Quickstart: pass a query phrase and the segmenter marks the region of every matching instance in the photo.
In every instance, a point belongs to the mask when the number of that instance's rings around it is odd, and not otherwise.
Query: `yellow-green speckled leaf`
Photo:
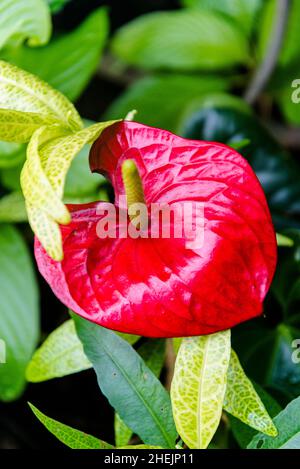
[[[72,161],[84,146],[93,142],[105,128],[117,121],[110,121],[102,123],[98,123],[73,133],[66,133],[65,128],[55,125],[40,128],[32,136],[27,149],[27,158],[21,174],[21,185],[24,195],[28,212],[29,223],[41,243],[49,255],[54,259],[58,261],[62,260],[63,255],[60,230],[57,224],[68,224],[71,216],[62,201],[65,179]]]
[[[75,429],[67,425],[61,423],[47,416],[40,411],[34,406],[30,402],[29,405],[32,411],[38,419],[47,429],[51,433],[59,440],[67,446],[73,449],[111,449],[114,447],[107,443],[81,431]]]
[[[58,121],[53,116],[49,115],[41,114],[30,112],[18,111],[7,109],[0,109],[0,140],[8,142],[23,143],[28,142],[35,131],[42,126],[54,124]]]
[[[31,382],[39,382],[71,374],[91,368],[92,366],[83,351],[82,345],[76,334],[74,320],[68,320],[51,333],[39,348],[35,352],[27,367],[26,374],[27,380]]]
[[[74,322],[71,318],[52,332],[35,352],[27,367],[26,374],[27,380],[31,382],[40,382],[55,378],[61,377],[85,370],[93,367],[84,353],[82,345],[77,335],[75,328]],[[139,336],[126,334],[118,333],[124,339],[133,345],[139,338]],[[128,439],[124,444],[126,444]]]
[[[65,131],[61,127],[54,126],[52,127],[41,127],[35,132],[30,141],[27,148],[27,157],[21,173],[21,185],[26,202],[34,207],[44,211],[52,218],[59,223],[66,224],[70,222],[70,215],[66,207],[57,193],[51,184],[49,176],[42,164],[40,155],[43,147],[47,147],[47,141],[53,141],[51,140]]]
[[[276,436],[278,432],[272,420],[255,390],[251,382],[246,376],[237,356],[235,352],[232,349],[227,375],[227,384],[223,408],[232,415],[251,427],[261,432],[271,436]]]
[[[43,115],[48,119],[53,119],[58,123],[67,128],[73,131],[81,129],[83,124],[79,115],[71,102],[63,95],[35,76],[7,62],[0,60],[0,108]]]
[[[63,259],[62,241],[60,229],[58,223],[51,218],[46,212],[33,206],[29,203],[26,203],[26,208],[28,216],[29,223],[33,231],[38,238],[42,242],[44,247],[49,255],[51,257],[56,260],[60,260]]]
[[[64,184],[67,173],[71,163],[74,158],[84,146],[86,144],[93,143],[105,128],[117,122],[116,120],[99,123],[97,123],[75,133],[60,137],[52,140],[41,148],[40,156],[42,165],[53,188],[61,199],[63,195]]]
[[[230,358],[230,329],[213,334],[204,336],[187,338],[183,339],[176,359],[174,375],[171,387],[171,399],[174,418],[177,430],[183,441],[192,449],[205,449],[209,444],[219,424],[222,412],[223,401],[225,396],[227,371]]]

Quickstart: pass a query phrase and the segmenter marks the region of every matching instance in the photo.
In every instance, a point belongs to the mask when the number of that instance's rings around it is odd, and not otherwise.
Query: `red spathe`
[[[51,259],[36,238],[35,253],[39,269],[58,298],[76,313],[103,326],[123,332],[153,337],[171,337],[207,334],[230,328],[239,323],[261,314],[263,301],[271,282],[276,267],[276,237],[263,191],[255,175],[246,160],[234,150],[222,144],[184,139],[165,131],[133,122],[124,121],[107,128],[93,145],[90,156],[91,170],[104,173],[112,182],[115,192],[115,203],[118,208],[120,195],[125,195],[121,174],[121,164],[129,158],[134,160],[141,176],[147,205],[156,202],[174,203],[188,201],[204,202],[204,244],[199,250],[186,249],[185,239],[110,239],[99,239],[95,229],[100,217],[96,214],[97,203],[69,206],[73,221],[67,226],[61,227],[63,241],[64,259],[61,263]]]

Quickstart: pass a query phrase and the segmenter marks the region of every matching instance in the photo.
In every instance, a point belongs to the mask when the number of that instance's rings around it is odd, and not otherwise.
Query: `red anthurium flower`
[[[152,203],[175,204],[194,201],[203,205],[203,237],[201,245],[187,248],[185,236],[167,238],[159,237],[120,237],[101,239],[97,231],[97,223],[105,216],[98,214],[104,202],[69,206],[73,221],[67,226],[61,226],[64,254],[63,262],[52,261],[36,239],[35,252],[40,271],[59,299],[76,313],[101,325],[118,331],[153,337],[167,337],[201,335],[230,328],[236,324],[261,314],[263,301],[273,276],[276,263],[276,246],[275,235],[265,197],[257,178],[248,164],[237,152],[222,144],[184,139],[162,130],[136,123],[123,121],[107,128],[93,145],[90,156],[91,171],[104,173],[111,181],[114,188],[118,227],[126,196],[128,205],[145,200],[148,212]],[[140,227],[149,233],[150,228]]]

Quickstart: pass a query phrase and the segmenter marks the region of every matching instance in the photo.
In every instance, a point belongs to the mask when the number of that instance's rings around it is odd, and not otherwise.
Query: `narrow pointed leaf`
[[[265,407],[250,381],[245,374],[243,369],[235,352],[231,351],[230,361],[227,373],[227,382],[226,391],[223,408],[232,415],[251,427],[268,435],[275,436],[278,434],[275,426]]]
[[[234,417],[230,414],[228,414],[231,430],[237,442],[242,449],[246,448],[250,442],[257,433],[257,431],[245,424],[240,420]],[[278,415],[282,409],[282,406],[263,388],[256,383],[252,382],[253,385],[256,391],[259,396],[272,419]]]
[[[83,125],[79,115],[70,101],[59,92],[50,87],[50,86],[35,76],[7,62],[0,60],[0,108],[3,109],[40,114],[50,119],[54,119],[58,123],[72,130],[79,130]]]
[[[143,359],[154,375],[158,378],[161,373],[164,361],[165,355],[165,339],[150,339],[141,346],[137,350],[139,354]],[[114,426],[115,432],[116,446],[122,446],[128,443],[133,433],[122,420],[116,412]]]
[[[223,401],[225,396],[227,371],[230,358],[230,330],[204,336],[188,338],[183,339],[177,356],[174,375],[171,388],[171,398],[174,417],[177,430],[184,442],[192,449],[202,449],[207,448],[219,424],[222,412]]]
[[[136,351],[126,342],[113,332],[74,315],[77,332],[83,344],[85,353],[92,363],[97,375],[99,387],[125,423],[148,445],[158,445],[168,448],[175,447],[176,431],[173,420],[170,400],[166,390],[145,364]]]
[[[300,449],[300,396],[289,403],[286,408],[279,413],[274,419],[274,423],[278,431],[278,435],[276,438],[269,436],[259,433],[253,437],[247,448],[250,449]]]
[[[114,447],[107,443],[81,431],[75,429],[69,426],[59,422],[47,416],[40,411],[34,406],[30,402],[29,404],[30,408],[38,419],[47,429],[51,433],[59,440],[67,446],[73,449],[111,449]]]

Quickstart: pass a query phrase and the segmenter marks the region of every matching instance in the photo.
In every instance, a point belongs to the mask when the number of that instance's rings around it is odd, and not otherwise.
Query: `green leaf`
[[[91,368],[92,365],[84,353],[82,345],[76,333],[74,321],[70,319],[64,323],[52,332],[43,343],[35,352],[27,367],[26,374],[27,380],[31,382],[39,382],[72,374]],[[118,333],[122,338],[132,344],[138,341],[139,336]]]
[[[9,43],[15,46],[26,40],[30,46],[35,46],[45,44],[48,42],[51,34],[51,19],[49,9],[44,0],[1,0],[0,11],[0,48]]]
[[[62,9],[70,0],[47,0],[47,2],[49,5],[50,9],[52,13],[56,13]]]
[[[60,230],[58,224],[68,224],[70,220],[70,215],[66,207],[62,202],[65,179],[72,160],[83,148],[86,144],[91,143],[97,138],[106,127],[112,125],[115,121],[98,123],[74,133],[65,134],[64,129],[57,126],[47,127],[42,127],[35,132],[30,141],[27,150],[27,158],[21,174],[21,185],[25,198],[29,221],[30,225],[49,255],[55,260],[62,260],[63,254]]]
[[[37,75],[66,96],[73,101],[77,99],[90,80],[96,69],[99,64],[100,59],[108,34],[108,16],[106,8],[102,7],[91,13],[75,30],[53,39],[47,46],[37,48],[33,49],[25,46],[12,51],[8,50],[4,56],[7,60],[28,71]]]
[[[13,114],[7,113],[8,120],[14,131],[14,118],[17,122],[18,112],[14,116],[13,112],[18,111],[21,113],[31,113],[40,115],[42,119],[54,121],[71,130],[78,130],[83,126],[79,115],[69,100],[60,93],[35,76],[5,61],[0,61],[0,102],[1,114],[3,109],[10,110]],[[23,123],[32,126],[34,122]],[[31,120],[38,119],[35,115]],[[19,124],[21,126],[22,120]]]
[[[18,232],[14,227],[7,225],[0,225],[0,295],[1,299],[0,310],[0,339],[6,343],[6,363],[0,365],[0,400],[10,401],[19,397],[25,387],[25,369],[37,342],[39,330],[38,307],[38,293],[33,269],[26,245]]]
[[[154,126],[172,131],[176,133],[180,119],[185,108],[188,104],[199,98],[203,97],[206,93],[222,91],[228,87],[228,81],[214,76],[198,77],[183,75],[160,75],[153,77],[149,77],[143,78],[135,82],[128,90],[115,100],[106,113],[104,118],[114,119],[124,115],[131,109],[135,108],[138,112],[138,120],[144,124]]]
[[[249,449],[300,449],[300,396],[288,404],[286,408],[282,411],[274,418],[274,422],[279,432],[277,437],[273,438],[260,433],[255,436],[247,447]]]
[[[13,192],[5,196],[0,199],[0,222],[10,223],[27,222],[27,215],[24,198],[21,192]]]
[[[260,398],[256,392],[251,382],[246,376],[237,356],[235,352],[232,349],[227,374],[227,382],[226,391],[223,408],[232,415],[251,427],[268,435],[275,436],[277,435],[277,430],[273,423]]]
[[[183,5],[189,7],[197,7],[202,9],[206,9],[220,12],[235,20],[243,29],[248,35],[251,32],[258,13],[262,4],[262,0],[192,0],[182,0]]]
[[[158,378],[160,376],[164,362],[165,356],[165,349],[166,347],[164,339],[150,339],[139,347],[137,351],[154,375]],[[114,426],[115,432],[116,446],[122,446],[128,443],[133,433],[121,419],[118,414],[115,414],[115,422]]]
[[[37,349],[28,365],[26,372],[26,377],[29,382],[38,382],[45,381],[50,379],[64,376],[85,370],[91,368],[92,365],[84,354],[82,345],[76,334],[75,327],[73,320],[68,320],[51,333],[43,343],[39,349]]]
[[[249,139],[244,139],[239,141],[233,142],[228,142],[228,145],[232,148],[237,151],[239,151],[244,148],[248,145],[249,145],[250,141]]]
[[[254,429],[243,423],[241,421],[229,414],[230,426],[234,436],[241,448],[246,448],[248,444],[249,444],[253,437],[257,433]],[[257,393],[262,401],[270,416],[273,418],[283,409],[274,398],[256,383],[252,383]]]
[[[18,144],[16,143],[0,142],[0,168],[11,168],[17,166],[25,160],[26,151],[24,145]]]
[[[181,342],[182,342],[182,338],[177,338],[179,337],[172,339],[173,347],[175,354],[176,355],[177,355],[180,348]]]
[[[110,403],[119,414],[121,418],[146,444],[162,446],[166,448],[173,448],[175,444],[176,434],[169,397],[162,385],[149,369],[135,350],[127,343],[113,332],[74,315],[77,332],[83,344],[85,353],[92,363],[97,375],[99,387]]]
[[[300,210],[300,187],[299,183],[300,171],[300,165],[289,156],[278,144],[268,132],[264,126],[250,110],[243,112],[244,103],[239,110],[236,105],[231,105],[228,100],[221,105],[215,104],[207,97],[208,104],[202,103],[197,110],[193,109],[191,113],[185,115],[185,120],[181,122],[180,133],[187,138],[227,143],[245,139],[251,140],[249,144],[239,151],[248,160],[258,177],[266,194],[275,225],[279,229],[294,226],[300,226],[299,220]]]
[[[137,350],[139,354],[145,362],[147,366],[158,379],[160,376],[164,362],[166,346],[165,339],[150,339],[142,345]]]
[[[30,403],[28,403],[31,409],[40,422],[45,426],[47,430],[51,433],[59,440],[67,446],[73,449],[113,449],[113,446],[107,443],[81,431],[75,429],[67,425],[61,423],[47,416],[40,411],[34,406]]]
[[[146,69],[162,69],[182,71],[193,71],[201,69],[208,70],[227,68],[240,64],[246,64],[249,60],[248,46],[246,38],[242,32],[233,22],[229,22],[221,15],[216,12],[205,10],[201,11],[195,10],[179,10],[181,11],[159,12],[151,13],[135,19],[118,30],[112,41],[112,52],[125,63]]]
[[[183,339],[176,359],[174,375],[171,387],[171,396],[173,412],[177,430],[184,442],[192,449],[203,449],[207,448],[219,425],[226,388],[226,379],[230,356],[230,330],[204,336],[187,338]]]
[[[21,191],[20,180],[20,174],[22,169],[23,163],[23,161],[17,164],[17,166],[13,167],[4,168],[0,170],[0,177],[2,186],[6,189],[10,191]],[[24,158],[26,158],[26,152],[24,152]]]
[[[294,240],[282,234],[278,233],[276,233],[276,235],[277,245],[281,247],[292,247],[294,244]]]
[[[122,447],[128,443],[133,433],[131,429],[126,425],[120,417],[118,413],[115,413],[114,422],[115,442],[116,446],[118,447]]]

